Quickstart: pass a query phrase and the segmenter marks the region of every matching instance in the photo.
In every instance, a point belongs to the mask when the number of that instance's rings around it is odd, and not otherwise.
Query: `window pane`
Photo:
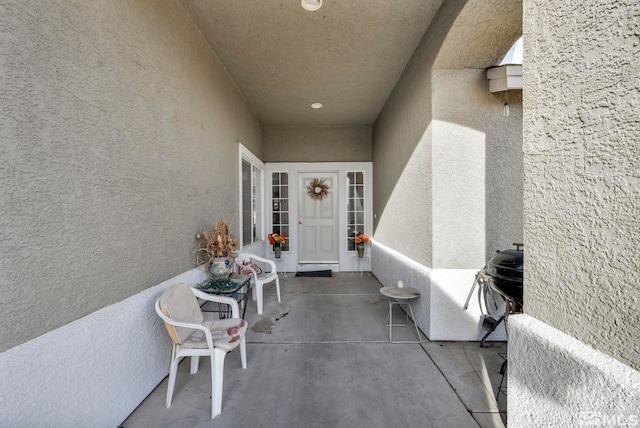
[[[365,207],[364,194],[365,190],[364,185],[364,172],[353,171],[347,173],[347,248],[348,251],[355,251],[355,247],[354,236],[355,232],[365,233],[364,223],[365,215],[364,205]]]
[[[250,244],[252,239],[252,229],[251,225],[252,221],[252,214],[251,179],[251,165],[247,162],[243,160],[242,163],[242,214],[243,222],[242,226],[243,232],[243,245]]]
[[[272,232],[284,235],[287,240],[283,246],[282,244],[282,251],[289,251],[289,199],[288,184],[288,173],[284,172],[273,172],[271,176],[277,176],[277,179],[272,179],[272,205],[271,230]]]
[[[354,172],[348,172],[347,175],[347,180],[349,185],[354,183],[354,176],[355,178]]]
[[[262,203],[261,199],[262,191],[262,171],[258,168],[254,166],[253,169],[254,178],[253,195],[253,242],[263,239],[262,222]]]

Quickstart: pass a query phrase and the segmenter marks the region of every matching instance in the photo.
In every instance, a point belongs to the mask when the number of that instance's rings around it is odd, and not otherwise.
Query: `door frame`
[[[282,254],[282,259],[277,268],[290,272],[298,271],[298,198],[301,193],[298,187],[298,173],[338,173],[337,185],[338,233],[338,264],[329,266],[323,265],[322,269],[330,269],[336,272],[342,272],[355,271],[357,262],[354,262],[353,257],[357,255],[356,251],[347,251],[347,172],[355,171],[364,172],[365,190],[365,233],[372,235],[373,221],[372,181],[373,169],[372,162],[355,162],[292,163],[267,162],[265,166],[264,188],[266,213],[266,233],[271,233],[273,215],[272,208],[271,173],[276,172],[285,172],[289,174],[289,222],[290,226],[289,251]],[[268,257],[273,257],[272,250],[267,240],[265,244],[265,252]],[[299,266],[308,270],[315,270],[313,265]],[[362,265],[363,270],[370,270],[370,257],[368,265]]]
[[[309,265],[314,263],[307,261],[304,262],[300,260],[300,245],[302,244],[303,234],[299,232],[301,227],[305,221],[300,211],[304,202],[300,199],[306,197],[306,189],[301,187],[306,177],[325,179],[330,177],[335,179],[332,183],[328,193],[328,199],[333,197],[332,214],[333,239],[334,245],[332,250],[335,250],[335,256],[331,262],[327,261],[318,263],[324,265],[339,264],[339,251],[340,241],[339,237],[340,221],[339,200],[341,196],[339,181],[339,172],[335,171],[315,171],[299,171],[297,174],[298,209],[298,213],[296,225],[298,230],[298,265],[304,264]],[[317,215],[317,201],[314,205]]]

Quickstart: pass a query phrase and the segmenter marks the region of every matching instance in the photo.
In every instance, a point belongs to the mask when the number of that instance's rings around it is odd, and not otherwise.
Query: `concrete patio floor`
[[[430,342],[423,338],[422,344],[389,344],[389,329],[383,325],[388,311],[387,299],[379,293],[380,284],[375,277],[335,273],[332,278],[296,277],[292,274],[281,282],[282,304],[276,301],[274,284],[265,286],[265,314],[257,316],[255,301],[250,301],[246,315],[250,327],[247,336],[248,369],[242,370],[238,350],[228,354],[225,363],[222,414],[211,420],[210,378],[209,363],[203,361],[197,374],[189,375],[188,361],[183,361],[179,368],[172,406],[168,409],[164,406],[167,388],[166,378],[121,425],[125,428],[198,427],[503,427],[506,413],[506,396],[495,399],[497,389],[502,377],[499,372],[506,352],[506,344],[488,342],[488,348],[480,348],[476,342]],[[394,340],[415,339],[415,330],[411,327],[394,327]]]

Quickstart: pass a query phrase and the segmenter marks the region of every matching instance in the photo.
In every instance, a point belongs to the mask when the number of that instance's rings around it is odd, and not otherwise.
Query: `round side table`
[[[421,292],[409,287],[388,286],[380,289],[380,293],[388,298],[389,306],[389,312],[385,321],[385,326],[389,326],[389,339],[391,343],[422,343],[421,335],[415,320],[415,316],[412,309],[411,300],[419,297]],[[392,331],[393,327],[408,326],[409,314],[410,314],[418,337],[418,341],[393,341],[392,336]],[[394,305],[404,306],[406,307],[405,311],[406,315],[405,324],[394,324],[392,318]]]

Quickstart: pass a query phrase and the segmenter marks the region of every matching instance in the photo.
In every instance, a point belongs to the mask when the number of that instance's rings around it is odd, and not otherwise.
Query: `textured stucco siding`
[[[456,18],[455,25],[451,28],[434,64],[434,68],[441,69],[474,69],[482,69],[496,65],[502,60],[512,45],[522,34],[522,0],[455,0],[460,4],[464,4],[464,8],[460,12]]]
[[[439,268],[458,268],[479,269],[499,250],[511,248],[513,242],[522,242],[522,99],[520,90],[507,93],[491,94],[488,89],[488,83],[485,69],[439,69],[433,72],[433,266]],[[510,105],[508,117],[503,114],[503,104],[508,101]]]
[[[373,129],[374,195],[374,224],[376,240],[427,266],[432,266],[432,138],[431,122],[432,118],[431,70],[439,49],[458,13],[466,1],[445,1],[437,13],[378,118]]]
[[[478,305],[475,293],[466,311],[462,309],[475,278],[476,270],[454,269],[431,269],[380,243],[373,240],[371,250],[372,261],[371,266],[372,272],[383,286],[395,286],[398,280],[402,280],[405,285],[420,291],[420,297],[412,301],[412,308],[416,318],[416,323],[429,340],[479,341],[487,332],[482,328],[483,314]],[[487,339],[491,341],[496,340],[501,341],[506,340],[504,325],[501,324]],[[493,316],[497,319],[502,314],[494,310]],[[498,303],[499,307],[504,308],[503,304]]]
[[[522,125],[523,116],[522,91],[508,91],[497,96],[501,103],[492,103],[491,107],[486,107],[493,119],[485,129],[486,144],[485,155],[485,197],[486,261],[494,256],[496,251],[513,248],[513,243],[522,243],[524,238],[523,225],[523,148]],[[509,117],[503,116],[503,104],[508,102],[509,110]]]
[[[612,1],[583,0],[578,8],[574,2],[525,0],[524,65],[524,180],[525,274],[525,307],[528,314],[635,368],[640,369],[640,245],[640,56],[638,52],[638,29],[640,25],[640,4],[636,0]]]
[[[372,126],[265,126],[263,138],[264,162],[356,162],[371,161],[372,157],[371,143],[372,139]]]
[[[508,427],[522,428],[541,427],[576,427],[585,426],[608,427],[631,427],[640,425],[640,373],[627,365],[598,351],[568,335],[527,315],[518,315],[509,317],[508,370]]]
[[[237,140],[261,156],[261,128],[225,71],[177,1],[95,2],[53,1],[0,3],[0,106],[0,295],[0,352],[130,296],[192,267],[190,256],[194,243],[194,233],[222,218],[233,221],[237,208]]]
[[[111,305],[0,354],[0,371],[2,378],[0,385],[0,427],[101,427],[110,428],[118,426],[168,374],[171,349],[171,344],[164,325],[154,310],[155,301],[165,288],[183,282],[193,287],[207,277],[201,269],[194,268],[122,301]],[[227,358],[240,358],[237,352]]]
[[[432,305],[431,290],[431,269],[376,241],[372,241],[371,252],[371,271],[382,286],[396,286],[398,280],[402,280],[404,284],[408,287],[414,288],[420,292],[420,297],[412,301],[412,308],[416,317],[415,322],[422,332],[429,338],[431,334],[431,310]]]
[[[499,249],[510,248],[512,243],[522,240],[522,110],[521,95],[489,94],[485,67],[495,65],[521,33],[521,2],[516,0],[505,2],[456,0],[443,3],[375,124],[373,132],[374,185],[375,239],[419,262],[433,268],[479,268]],[[511,104],[509,117],[502,115],[504,101]]]

